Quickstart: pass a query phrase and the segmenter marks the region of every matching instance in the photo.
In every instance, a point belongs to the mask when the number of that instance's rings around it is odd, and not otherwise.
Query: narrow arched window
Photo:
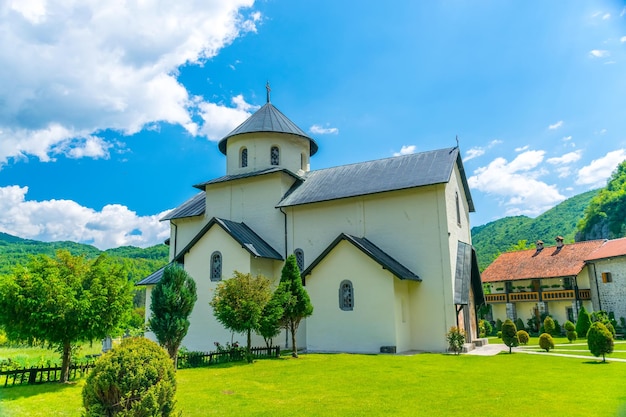
[[[306,171],[306,156],[303,152],[301,155],[301,169],[304,171]]]
[[[222,277],[222,256],[220,252],[216,251],[211,256],[211,275],[210,277],[211,281],[221,281]]]
[[[270,155],[270,159],[271,165],[279,165],[280,163],[280,152],[278,147],[276,146],[272,146],[271,148]]]
[[[304,253],[302,249],[301,248],[297,248],[294,252],[299,270],[301,273],[304,269]]]
[[[457,191],[455,194],[456,216],[457,218],[457,223],[460,227],[461,223],[461,217],[460,206],[459,195]]]
[[[247,167],[248,165],[248,152],[246,147],[242,148],[240,156],[240,167]]]
[[[344,311],[352,311],[354,307],[354,292],[352,283],[348,279],[341,282],[339,289],[339,308]]]

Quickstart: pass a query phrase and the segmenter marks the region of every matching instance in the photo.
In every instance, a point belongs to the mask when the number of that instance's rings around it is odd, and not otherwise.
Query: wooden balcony
[[[544,301],[565,300],[573,300],[575,297],[575,290],[559,290],[557,291],[544,291],[542,294],[542,298]]]
[[[591,300],[591,296],[590,289],[579,289],[578,294],[579,292],[579,299],[582,300]]]
[[[510,302],[531,301],[539,301],[539,293],[537,292],[520,292],[516,293],[510,293],[509,296]]]
[[[486,294],[485,297],[485,301],[488,303],[506,303],[507,301],[507,295],[504,293],[500,293],[498,294]]]

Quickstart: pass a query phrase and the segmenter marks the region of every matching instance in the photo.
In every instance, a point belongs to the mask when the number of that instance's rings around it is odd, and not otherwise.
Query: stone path
[[[509,348],[503,344],[489,344],[477,348],[467,353],[469,355],[491,356],[499,354],[501,352],[508,352]],[[518,347],[513,349],[513,352],[529,354],[546,355],[584,359],[592,361],[599,361],[602,359],[591,356],[575,355],[557,353],[553,351],[547,352],[528,350],[528,348],[522,348]],[[609,354],[606,358],[606,361],[621,362],[626,362],[626,359],[618,358],[612,358]]]

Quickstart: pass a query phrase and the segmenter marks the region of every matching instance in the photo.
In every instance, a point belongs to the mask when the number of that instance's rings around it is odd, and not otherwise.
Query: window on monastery
[[[273,146],[272,148],[271,146],[270,159],[271,165],[279,165],[280,161],[280,152],[278,147],[277,146]]]
[[[248,153],[247,148],[242,148],[240,158],[240,167],[247,167],[248,165]]]
[[[345,280],[341,282],[339,290],[339,306],[341,310],[348,311],[352,311],[354,307],[354,295],[353,286],[350,280]]]
[[[603,272],[602,275],[602,282],[604,283],[608,283],[612,282],[612,276],[610,272]]]
[[[306,171],[306,157],[304,153],[302,154],[301,155],[301,169],[304,171]]]
[[[222,257],[221,253],[216,251],[211,256],[211,275],[210,277],[211,281],[221,281],[222,277]]]
[[[459,195],[457,191],[455,194],[455,198],[456,212],[457,223],[460,227],[461,223],[461,217],[460,206]]]
[[[301,248],[297,248],[294,252],[299,270],[301,273],[304,269],[304,253],[302,249]]]

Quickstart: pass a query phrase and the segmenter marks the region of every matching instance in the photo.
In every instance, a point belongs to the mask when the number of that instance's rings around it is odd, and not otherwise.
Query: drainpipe
[[[172,259],[176,258],[177,254],[177,225],[173,222],[171,222],[171,223],[174,228],[174,238],[173,253],[173,257]]]
[[[595,263],[591,263],[589,264],[592,268],[593,266],[593,273],[594,279],[596,286],[596,293],[598,301],[598,304],[599,310],[602,310],[601,302],[601,298],[599,292],[598,278],[597,274],[597,270],[595,266]],[[592,299],[592,303],[593,305],[593,301]]]
[[[287,215],[285,211],[283,211],[282,207],[279,207],[279,209],[284,216],[284,251],[285,255],[284,256],[286,261],[288,255],[287,254],[288,235],[287,232]]]

